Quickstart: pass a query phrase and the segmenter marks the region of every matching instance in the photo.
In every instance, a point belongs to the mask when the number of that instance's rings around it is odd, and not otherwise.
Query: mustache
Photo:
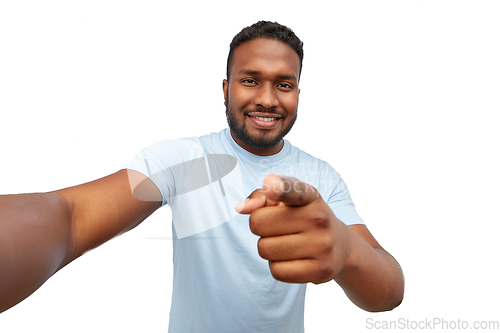
[[[277,111],[275,107],[273,107],[268,109],[264,108],[249,109],[245,109],[243,112],[243,115],[247,116],[249,113],[256,112],[266,113],[271,114],[275,114],[280,116],[280,117],[284,119],[286,118],[286,114],[282,112]]]

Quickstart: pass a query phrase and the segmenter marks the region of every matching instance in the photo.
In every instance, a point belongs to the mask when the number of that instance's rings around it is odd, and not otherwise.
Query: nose
[[[258,106],[260,106],[266,109],[269,109],[275,107],[280,103],[276,94],[277,93],[272,84],[264,84],[266,85],[261,85],[258,89],[256,95],[254,99],[254,103]]]

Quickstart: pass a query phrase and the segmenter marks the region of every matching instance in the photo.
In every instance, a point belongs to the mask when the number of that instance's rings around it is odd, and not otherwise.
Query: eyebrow
[[[260,71],[252,70],[246,70],[242,69],[239,73],[243,74],[250,75],[254,76],[261,75],[261,73]],[[295,75],[280,74],[276,76],[278,77],[277,78],[284,80],[296,80],[296,79]]]

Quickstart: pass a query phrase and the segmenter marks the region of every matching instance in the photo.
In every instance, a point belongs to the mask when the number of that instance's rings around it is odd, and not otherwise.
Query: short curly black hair
[[[264,21],[260,21],[245,28],[234,37],[230,45],[230,49],[227,61],[226,77],[229,81],[230,71],[234,50],[243,43],[249,41],[260,38],[264,38],[282,41],[288,45],[297,52],[300,60],[299,78],[302,69],[303,53],[303,43],[295,34],[291,29],[276,22]]]

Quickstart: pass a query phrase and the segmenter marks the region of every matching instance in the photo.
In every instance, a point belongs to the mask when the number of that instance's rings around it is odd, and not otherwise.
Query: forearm
[[[404,290],[404,277],[401,269],[398,263],[391,255],[381,248],[373,247],[359,235],[349,227],[346,227],[346,234],[349,240],[349,258],[346,262],[346,264],[335,280],[343,289],[346,294],[356,305],[365,310],[373,312],[384,311],[389,311],[396,307],[402,302]]]
[[[37,193],[33,194],[4,195],[0,196],[0,313],[26,298],[40,286],[53,274],[72,259],[71,248],[71,218],[69,207],[65,199],[55,193]]]

